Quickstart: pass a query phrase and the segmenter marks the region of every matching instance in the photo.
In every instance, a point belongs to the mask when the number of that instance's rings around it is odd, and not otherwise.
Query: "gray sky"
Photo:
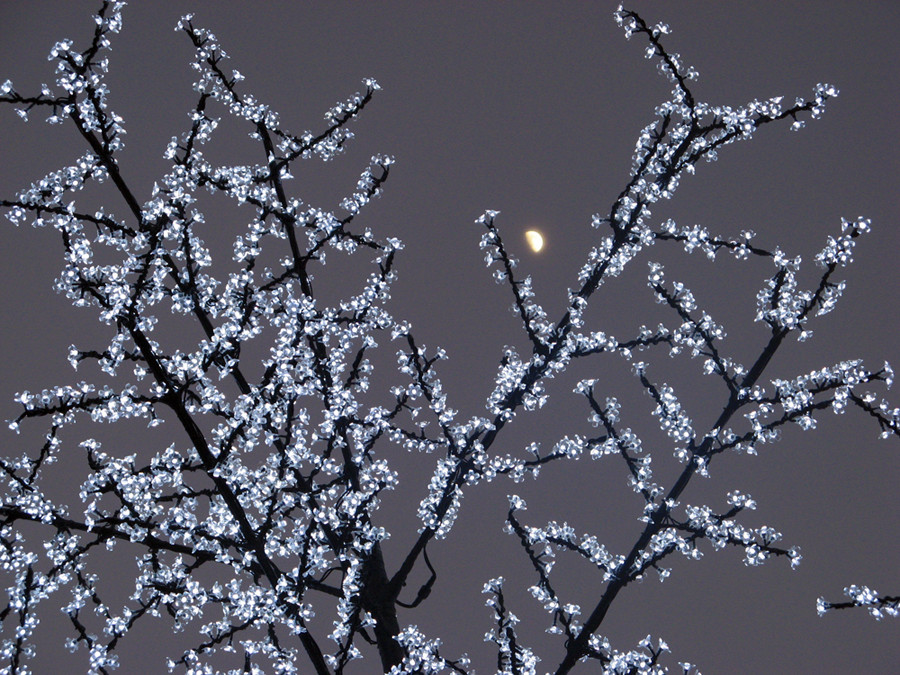
[[[329,208],[350,192],[370,155],[382,151],[398,158],[382,197],[365,211],[368,226],[405,240],[392,311],[411,319],[419,342],[446,347],[451,358],[441,377],[462,417],[481,413],[503,344],[523,343],[507,290],[492,283],[477,246],[481,232],[473,222],[486,208],[501,210],[497,222],[552,318],[560,316],[563,299],[597,234],[590,226],[591,213],[605,213],[627,180],[634,141],[670,88],[643,57],[644,41],[626,41],[611,17],[617,3],[335,3],[134,1],[124,10],[125,26],[111,53],[111,107],[124,117],[128,132],[122,166],[143,199],[166,166],[161,154],[170,137],[185,130],[192,100],[189,40],[171,30],[180,15],[193,10],[196,24],[212,28],[257,97],[273,106],[291,130],[319,130],[325,109],[360,89],[363,77],[375,77],[383,88],[352,129],[358,137],[336,162],[298,166],[294,188],[307,202]],[[755,98],[808,96],[817,82],[833,82],[842,92],[820,119],[798,134],[766,127],[751,142],[731,145],[683,182],[673,201],[654,208],[654,221],[670,217],[726,235],[753,228],[760,243],[811,260],[843,218],[871,217],[874,232],[860,242],[843,303],[815,326],[815,338],[774,362],[771,376],[787,377],[848,358],[900,363],[897,305],[900,208],[897,196],[900,87],[896,2],[684,2],[630,4],[650,22],[665,20],[674,30],[665,43],[701,72],[693,93],[701,100],[737,105]],[[761,505],[745,522],[773,525],[804,551],[805,561],[795,573],[780,561],[746,569],[736,552],[710,553],[698,563],[676,562],[669,582],[649,580],[620,594],[602,630],[623,650],[649,633],[666,639],[678,659],[696,662],[705,673],[896,671],[900,658],[897,621],[876,623],[860,611],[815,616],[816,596],[840,599],[843,586],[861,582],[887,592],[900,592],[897,492],[898,442],[877,442],[877,427],[854,411],[807,435],[793,429],[756,458],[725,456],[684,501],[718,506],[729,490],[751,492]],[[482,673],[491,671],[491,650],[480,641],[491,620],[479,590],[488,577],[506,575],[515,613],[532,625],[522,633],[552,669],[562,650],[541,633],[548,621],[522,589],[534,581],[517,543],[501,533],[507,493],[518,492],[529,499],[528,523],[565,520],[622,551],[637,537],[636,506],[621,466],[610,460],[558,466],[525,487],[500,482],[473,490],[449,539],[433,548],[439,583],[426,607],[400,618],[444,639],[448,657],[468,650]],[[52,234],[7,226],[0,228],[3,317],[0,410],[5,420],[17,414],[13,393],[81,379],[64,363],[68,344],[94,348],[89,337],[102,334],[95,318],[72,308],[50,288],[62,257]],[[83,46],[92,30],[90,13],[98,2],[1,3],[0,81],[9,77],[23,93],[53,79],[46,55],[57,38],[70,37]],[[656,247],[644,260],[664,260],[670,278],[684,280],[729,332],[731,346],[749,356],[764,332],[753,323],[754,295],[771,268],[705,260]],[[0,193],[5,197],[83,152],[73,129],[19,121],[8,107],[0,110]],[[645,261],[637,261],[626,279],[597,296],[592,314],[597,327],[630,338],[637,325],[665,320],[645,287]],[[586,407],[562,377],[547,415],[517,421],[499,451],[518,452],[531,439],[550,444],[565,433],[590,433]],[[395,458],[408,489],[383,509],[398,524],[386,554],[401,555],[432,458]],[[579,377],[602,377],[621,398],[636,430],[656,439],[648,404],[621,362],[601,361],[580,366]],[[693,418],[706,421],[702,395],[693,390],[698,363],[659,365],[677,390],[683,377]],[[211,244],[226,252],[239,221],[224,207],[211,222]],[[596,601],[599,579],[575,565],[571,591],[587,610]],[[224,124],[209,153],[225,162],[249,147]],[[532,226],[543,230],[548,246],[539,257],[528,252],[521,234]],[[145,660],[165,647],[133,639],[122,657]],[[657,450],[661,483],[671,483],[669,452],[664,445]],[[5,436],[3,455],[18,454],[21,439]]]

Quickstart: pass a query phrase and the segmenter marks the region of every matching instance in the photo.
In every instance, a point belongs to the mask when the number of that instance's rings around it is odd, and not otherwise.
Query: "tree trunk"
[[[375,621],[374,633],[384,673],[389,672],[393,666],[400,664],[405,654],[403,649],[394,637],[400,632],[397,616],[396,593],[391,584],[386,572],[380,544],[376,543],[372,556],[367,565],[364,588],[361,593],[361,602],[364,609],[371,614]]]

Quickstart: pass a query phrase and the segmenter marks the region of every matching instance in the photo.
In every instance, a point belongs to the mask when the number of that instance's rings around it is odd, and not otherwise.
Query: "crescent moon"
[[[544,238],[537,230],[530,230],[525,233],[525,237],[529,246],[533,252],[537,253],[541,251],[544,245]]]

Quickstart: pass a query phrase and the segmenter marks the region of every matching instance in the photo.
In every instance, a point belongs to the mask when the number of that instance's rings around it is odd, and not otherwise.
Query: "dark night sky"
[[[383,197],[366,209],[364,222],[379,233],[404,239],[392,312],[410,319],[420,342],[446,347],[451,357],[441,377],[463,419],[482,412],[502,345],[523,343],[507,290],[492,283],[477,246],[481,232],[472,221],[488,208],[502,211],[497,221],[553,319],[598,233],[589,226],[591,213],[605,213],[627,179],[635,138],[671,89],[643,56],[644,41],[627,41],[611,19],[615,3],[262,3],[136,0],[124,10],[125,26],[111,53],[111,103],[128,128],[122,168],[143,199],[166,166],[161,154],[170,137],[183,131],[193,99],[190,43],[172,27],[184,12],[216,33],[251,92],[280,112],[287,128],[320,130],[323,111],[374,76],[384,88],[352,128],[357,137],[338,161],[298,166],[294,188],[306,201],[325,207],[348,195],[371,154],[384,151],[398,158]],[[752,141],[729,146],[683,182],[673,201],[654,208],[654,222],[670,217],[729,236],[749,227],[761,243],[810,260],[845,218],[871,217],[874,232],[860,242],[843,303],[813,326],[816,337],[773,362],[771,377],[788,377],[847,358],[899,363],[896,256],[900,248],[897,140],[900,136],[900,45],[896,38],[900,7],[896,2],[644,2],[630,5],[651,22],[666,20],[674,30],[665,43],[701,72],[693,92],[701,100],[738,105],[755,98],[808,96],[817,82],[833,82],[842,92],[821,118],[799,133],[765,127]],[[793,573],[778,559],[761,568],[745,568],[737,552],[709,553],[698,564],[677,560],[669,582],[647,581],[620,594],[602,630],[623,650],[649,633],[667,639],[675,656],[711,673],[808,672],[897,672],[900,656],[897,620],[877,623],[861,611],[815,616],[816,596],[840,599],[843,586],[863,582],[885,592],[900,592],[897,495],[898,443],[877,441],[877,427],[854,411],[843,417],[823,416],[819,432],[788,431],[780,444],[762,447],[759,458],[728,456],[715,463],[710,480],[694,486],[684,501],[719,506],[728,490],[750,492],[761,505],[745,523],[773,525],[804,552],[804,563]],[[549,468],[539,482],[486,484],[467,493],[457,528],[433,552],[440,579],[426,609],[400,618],[444,639],[446,656],[470,652],[480,673],[491,672],[491,651],[480,639],[491,621],[479,590],[490,576],[506,575],[514,611],[532,625],[522,632],[552,670],[562,650],[541,633],[549,621],[522,589],[534,582],[517,542],[501,533],[507,493],[517,492],[529,499],[528,523],[540,526],[553,518],[596,533],[615,552],[630,546],[638,531],[636,502],[615,459]],[[51,233],[0,226],[3,317],[0,412],[5,420],[17,414],[13,393],[81,379],[65,364],[66,346],[99,347],[97,320],[68,306],[50,287],[62,261]],[[753,321],[755,293],[772,268],[723,258],[715,264],[656,246],[596,298],[591,315],[596,327],[629,338],[641,323],[673,322],[654,305],[645,284],[646,259],[665,261],[669,278],[684,280],[730,333],[729,345],[747,360],[766,336]],[[53,80],[46,53],[63,36],[85,45],[96,2],[7,2],[0,3],[0,81],[9,77],[22,93]],[[0,110],[0,193],[5,197],[84,152],[73,129],[43,125],[38,114],[24,126],[7,106]],[[565,433],[591,433],[585,403],[571,395],[572,377],[553,383],[550,410],[515,423],[498,451],[515,453],[535,438],[549,444]],[[578,377],[603,377],[650,448],[658,440],[658,480],[668,485],[675,467],[624,361],[580,363]],[[385,518],[397,524],[386,554],[398,556],[415,531],[414,512],[434,460],[400,455],[394,461],[407,488],[384,506]],[[661,361],[657,372],[682,390],[698,426],[710,417],[696,363]],[[163,628],[124,647],[122,672],[164,672],[145,660],[165,650]],[[245,134],[224,123],[209,153],[221,161],[251,161]],[[592,608],[600,579],[572,565],[572,600]],[[208,240],[227,251],[239,221],[225,208],[215,212]],[[549,243],[540,257],[528,253],[521,233],[532,226],[542,229]],[[3,455],[19,454],[23,439],[5,435]],[[46,643],[61,641],[47,628]]]

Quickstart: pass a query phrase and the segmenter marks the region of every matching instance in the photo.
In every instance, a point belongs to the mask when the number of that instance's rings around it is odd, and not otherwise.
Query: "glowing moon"
[[[537,230],[530,230],[525,233],[525,236],[527,242],[533,252],[537,253],[541,251],[544,245],[544,238]]]

